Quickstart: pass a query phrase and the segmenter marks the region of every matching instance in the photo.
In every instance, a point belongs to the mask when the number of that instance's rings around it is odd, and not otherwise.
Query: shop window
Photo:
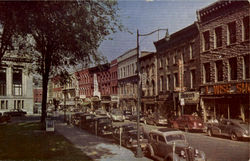
[[[232,22],[228,24],[227,40],[227,44],[229,45],[236,42],[236,22]]]
[[[215,39],[214,44],[215,42],[215,48],[221,47],[222,45],[222,27],[221,26],[216,28],[215,29]]]
[[[205,71],[203,73],[204,83],[207,83],[211,81],[210,74],[210,63],[205,63],[203,67],[203,71]]]
[[[243,78],[245,79],[249,79],[250,77],[250,55],[246,55],[245,57],[244,55],[244,61],[243,66],[244,64],[243,71],[244,69],[244,74]]]
[[[13,95],[16,96],[21,96],[22,94],[22,70],[18,69],[14,69],[13,72]]]
[[[175,88],[180,86],[179,85],[178,73],[174,73],[174,86]]]
[[[6,69],[0,68],[0,96],[6,96]]]
[[[209,50],[210,48],[210,42],[209,38],[210,36],[209,31],[207,31],[203,33],[203,51]]]
[[[245,17],[243,19],[243,41],[249,40],[249,36],[250,38],[249,33],[249,18],[250,20],[249,16]]]
[[[189,45],[189,50],[190,60],[193,59],[194,55],[194,43],[193,43]]]
[[[194,87],[195,82],[196,83],[195,79],[196,81],[196,77],[195,70],[191,70],[190,73],[190,88],[193,89]]]
[[[229,59],[229,76],[230,80],[237,80],[237,58],[233,58]]]
[[[217,61],[215,63],[215,65],[216,69],[215,67],[216,71],[215,80],[216,82],[221,81],[223,81],[223,64],[222,60]]]

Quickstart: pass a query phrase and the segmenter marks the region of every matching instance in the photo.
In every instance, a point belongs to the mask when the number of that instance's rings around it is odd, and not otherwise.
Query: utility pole
[[[137,95],[138,99],[137,106],[137,145],[135,157],[139,158],[143,157],[143,155],[140,145],[140,130],[139,126],[140,118],[141,100],[141,85],[140,70],[139,53],[139,37],[142,36],[148,36],[158,31],[158,40],[159,38],[159,31],[164,30],[167,32],[168,32],[168,29],[158,29],[147,34],[139,34],[139,30],[137,28],[137,92],[138,90]]]

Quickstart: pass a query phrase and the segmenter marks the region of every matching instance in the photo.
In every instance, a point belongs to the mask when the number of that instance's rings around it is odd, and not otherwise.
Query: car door
[[[164,137],[160,135],[158,135],[158,145],[157,150],[158,148],[158,154],[156,154],[162,158],[164,158],[167,153],[166,152],[166,142]]]
[[[222,135],[228,135],[226,134],[227,128],[227,120],[222,120],[218,127],[219,127],[220,133]]]
[[[157,135],[152,133],[150,134],[151,144],[151,145],[153,149],[154,153],[154,155],[158,155],[158,151],[157,140]]]

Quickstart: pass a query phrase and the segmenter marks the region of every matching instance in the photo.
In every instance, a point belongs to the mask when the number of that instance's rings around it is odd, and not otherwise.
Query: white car
[[[119,121],[123,122],[125,119],[125,118],[122,111],[118,109],[113,109],[115,110],[112,110],[110,114],[110,119],[111,117],[112,121]]]

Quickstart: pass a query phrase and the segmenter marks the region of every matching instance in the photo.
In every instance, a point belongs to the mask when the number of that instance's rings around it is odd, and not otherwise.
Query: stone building
[[[199,82],[200,84],[199,75],[200,71],[199,66],[199,32],[198,27],[196,22],[189,26],[188,26],[181,30],[174,33],[169,36],[162,39],[154,43],[157,51],[157,73],[158,94],[159,94],[157,99],[159,111],[162,113],[170,114],[170,115],[174,113],[179,115],[184,114],[191,114],[199,111]]]
[[[33,107],[34,103],[33,96],[33,77],[32,73],[29,73],[30,65],[31,65],[31,61],[26,58],[14,57],[12,55],[10,56],[7,55],[2,58],[2,61],[0,67],[0,111],[8,111],[14,109],[20,109],[24,110],[29,114],[33,113]]]
[[[200,55],[201,83],[200,89],[201,99],[200,103],[204,113],[204,120],[206,121],[209,116],[232,118],[240,118],[244,120],[249,117],[250,83],[250,53],[249,30],[249,22],[250,6],[249,1],[245,0],[246,1],[218,1],[204,8],[197,11],[198,22],[200,27],[200,34],[201,38],[200,45]]]
[[[142,92],[141,99],[141,108],[142,112],[146,113],[153,112],[157,111],[157,98],[158,94],[157,85],[157,60],[156,53],[144,51],[141,51],[141,55],[139,59],[141,71]]]
[[[138,89],[137,87],[138,77],[136,72],[137,68],[137,49],[135,48],[126,52],[122,55],[117,58],[118,66],[118,89],[119,103],[119,107],[124,110],[129,110],[136,111],[137,103],[137,97]]]

